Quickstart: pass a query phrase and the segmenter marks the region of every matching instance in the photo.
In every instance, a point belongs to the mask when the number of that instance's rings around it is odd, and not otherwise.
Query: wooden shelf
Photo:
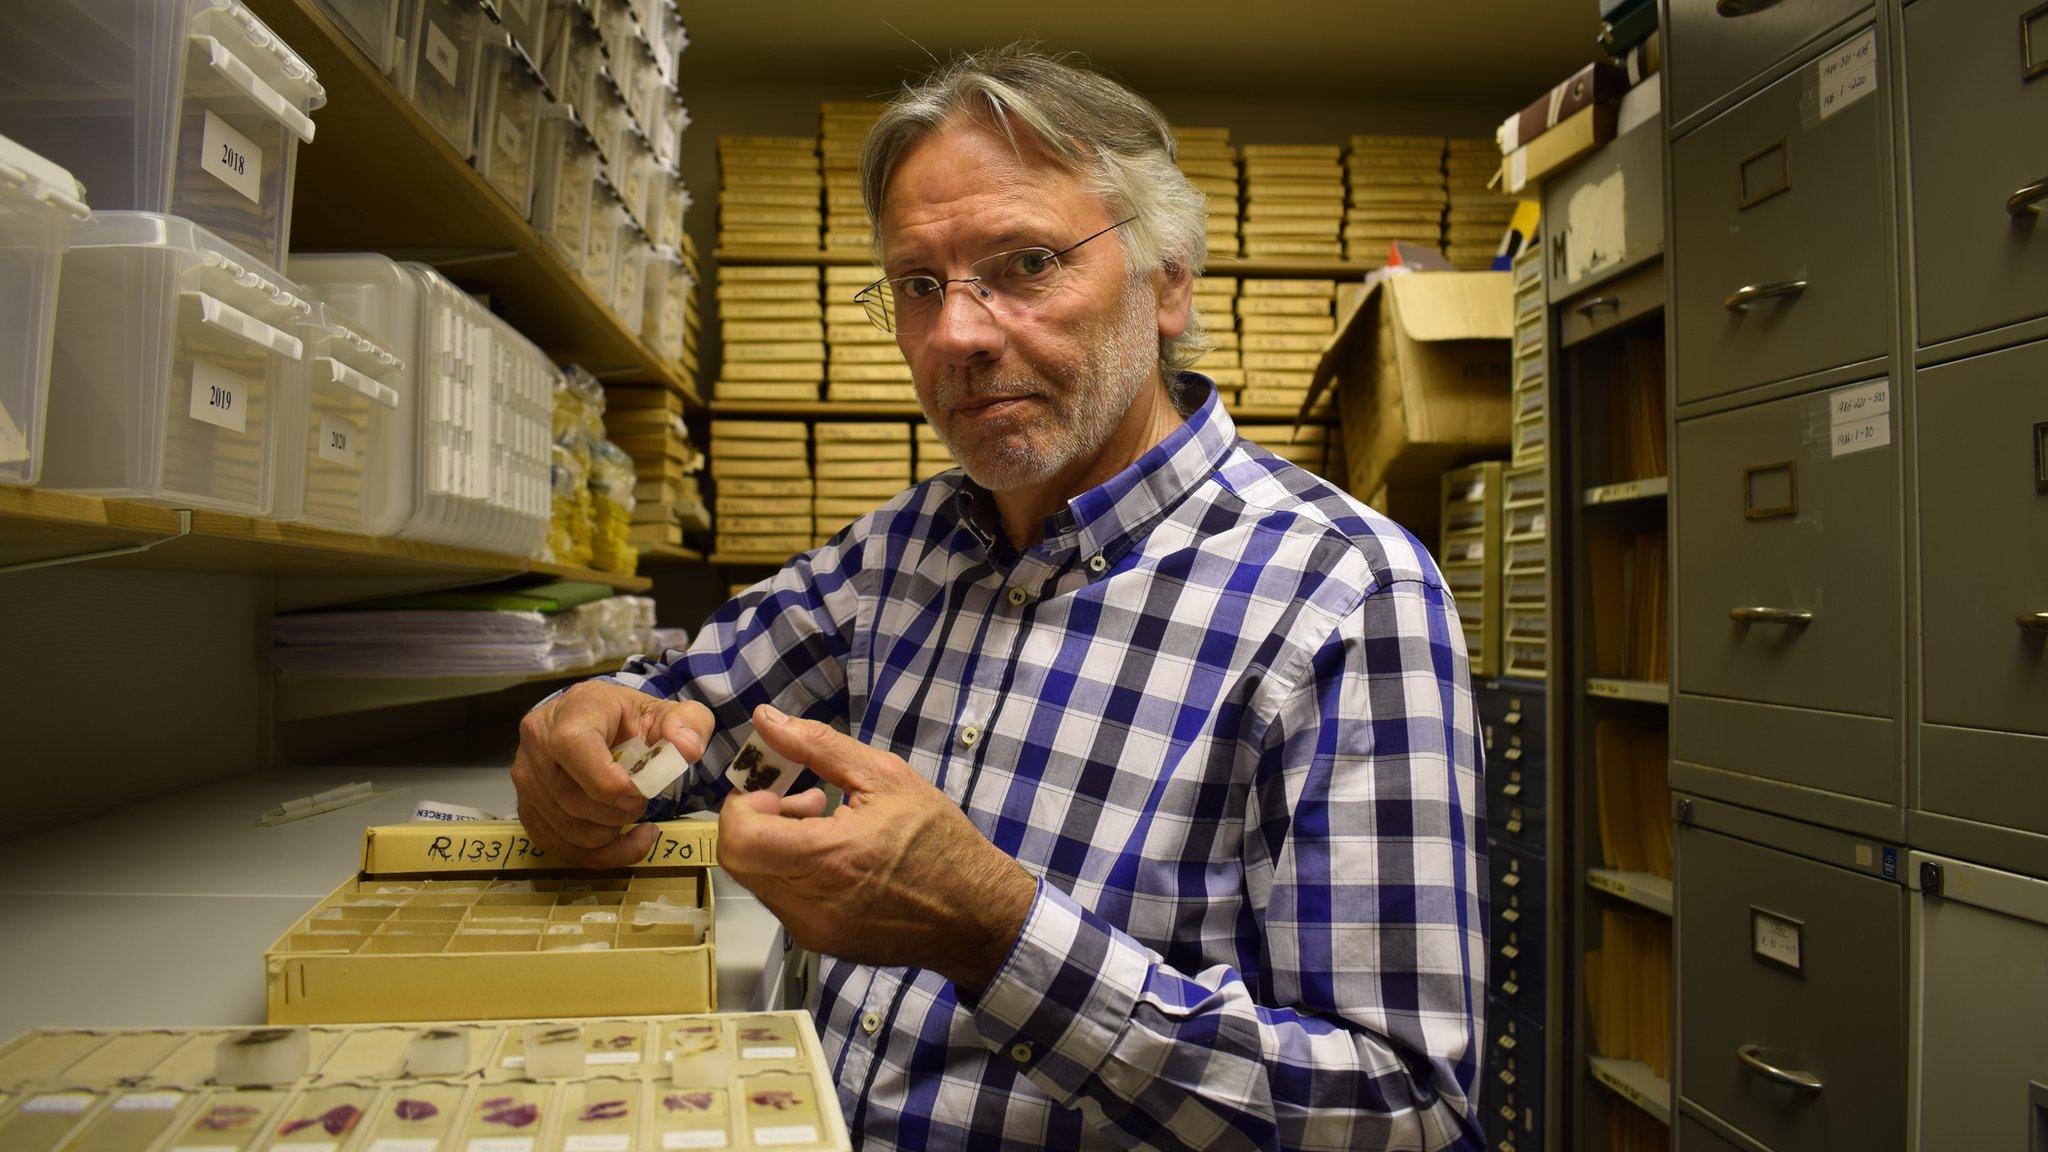
[[[702,406],[689,375],[629,330],[532,228],[412,106],[341,31],[315,0],[250,0],[252,10],[315,69],[328,103],[314,114],[317,136],[298,150],[292,221],[293,250],[379,251],[397,259],[426,261],[464,287],[491,296],[494,309],[558,361],[580,364],[604,381],[666,384],[695,406]]]
[[[699,550],[664,543],[637,545],[642,563],[702,563],[706,561],[705,554]]]
[[[715,566],[749,568],[764,567],[779,568],[790,560],[792,556],[770,553],[712,552],[708,561]]]
[[[713,417],[780,417],[796,419],[833,419],[878,418],[923,420],[923,412],[917,405],[879,402],[801,402],[797,401],[753,402],[714,400],[709,404]],[[1299,414],[1297,409],[1273,406],[1225,408],[1226,412],[1237,422],[1274,422],[1293,423]],[[1334,415],[1310,419],[1309,424],[1335,424]]]
[[[1614,678],[1589,678],[1586,683],[1586,694],[1592,698],[1622,700],[1641,703],[1665,705],[1669,703],[1670,691],[1668,683]]]
[[[1595,1055],[1588,1057],[1589,1071],[1595,1081],[1666,1126],[1671,1123],[1671,1086],[1668,1080],[1656,1076],[1645,1062],[1612,1059]]]
[[[1585,505],[1590,507],[1666,498],[1669,490],[1669,477],[1655,477],[1645,479],[1591,487],[1586,489],[1583,497]]]
[[[1673,914],[1673,885],[1670,879],[1643,872],[1631,872],[1601,868],[1588,868],[1586,874],[1586,886],[1667,917]]]
[[[0,565],[91,556],[78,562],[121,568],[292,577],[446,577],[449,585],[487,582],[524,574],[601,583],[620,591],[639,592],[652,586],[647,578],[547,563],[534,559],[407,540],[371,537],[310,526],[203,510],[185,513],[144,503],[0,486]],[[146,544],[148,550],[98,556],[109,549]]]
[[[1220,275],[1319,278],[1360,278],[1383,264],[1334,259],[1216,258],[1208,262],[1205,272]],[[854,252],[822,251],[811,253],[769,250],[728,249],[715,250],[714,259],[717,264],[801,266],[860,266],[874,263],[867,251]]]
[[[338,678],[278,678],[274,706],[276,719],[288,721],[346,714],[395,706],[485,695],[521,685],[580,679],[617,672],[620,661],[610,661],[582,667],[549,672],[467,676]]]

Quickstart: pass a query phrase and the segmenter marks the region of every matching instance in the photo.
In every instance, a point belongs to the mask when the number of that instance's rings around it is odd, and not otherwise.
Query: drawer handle
[[[1746,285],[1725,299],[1724,306],[1729,311],[1738,313],[1745,312],[1750,304],[1763,299],[1793,297],[1800,295],[1808,286],[1807,280],[1799,279]]]
[[[1780,0],[1716,0],[1715,8],[1717,15],[1726,18],[1734,18],[1754,13],[1774,6]]]
[[[2017,626],[2024,630],[2038,632],[2048,632],[2048,612],[2021,613],[2016,619]]]
[[[1618,313],[1621,303],[1619,296],[1606,295],[1593,298],[1589,300],[1575,309],[1580,315],[1590,320],[1595,312],[1603,308],[1614,308]]]
[[[2040,202],[2048,198],[2048,177],[2022,187],[2014,192],[2006,203],[2006,209],[2013,218],[2020,218],[2029,214],[2037,214],[2041,211]]]
[[[1738,1047],[1736,1054],[1740,1063],[1753,1072],[1777,1083],[1811,1094],[1817,1094],[1823,1090],[1824,1083],[1807,1071],[1782,1068],[1764,1059],[1762,1047],[1755,1045],[1743,1045]]]
[[[1800,626],[1811,623],[1815,614],[1810,610],[1774,608],[1761,606],[1747,606],[1730,609],[1730,619],[1739,623],[1764,623]]]

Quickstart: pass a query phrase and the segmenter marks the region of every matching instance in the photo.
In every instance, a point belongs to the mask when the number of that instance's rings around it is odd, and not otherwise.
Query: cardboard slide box
[[[716,823],[680,819],[655,825],[661,834],[646,859],[619,873],[579,873],[548,854],[515,821],[392,825],[366,829],[363,867],[271,945],[265,956],[268,1020],[278,1024],[672,1014],[709,1011],[716,1006],[715,926],[710,867],[716,864]],[[705,927],[685,923],[695,909]]]
[[[1363,499],[1385,487],[1426,480],[1431,494],[1441,471],[1483,457],[1507,454],[1511,420],[1510,340],[1513,329],[1511,273],[1425,271],[1388,275],[1369,287],[1322,352],[1302,417],[1328,388],[1337,390],[1349,491]]]

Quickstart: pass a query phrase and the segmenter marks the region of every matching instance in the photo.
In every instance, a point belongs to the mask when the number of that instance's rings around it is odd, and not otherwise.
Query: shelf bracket
[[[177,519],[177,531],[172,535],[85,552],[12,563],[0,564],[0,574],[62,566],[146,552],[163,544],[189,535],[192,529],[191,510],[179,509],[173,511]]]

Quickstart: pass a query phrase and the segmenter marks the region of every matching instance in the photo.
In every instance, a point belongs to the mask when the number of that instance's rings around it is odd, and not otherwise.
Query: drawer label
[[[457,84],[459,57],[452,39],[434,21],[426,20],[426,25],[424,58],[443,78],[448,85],[453,86]]]
[[[1837,390],[1829,394],[1830,453],[1833,458],[1890,444],[1890,381],[1883,381]]]
[[[1822,57],[1815,65],[1818,85],[1818,115],[1823,120],[1875,91],[1878,83],[1878,55],[1874,29],[1866,31],[1838,49]]]
[[[233,372],[205,360],[194,360],[192,366],[191,395],[188,413],[191,418],[237,433],[247,433],[248,403],[260,381]]]
[[[360,470],[360,465],[354,440],[354,427],[351,423],[328,416],[322,416],[319,421],[317,446],[319,459],[353,470]]]
[[[1803,973],[1801,954],[1803,926],[1801,922],[1751,906],[1752,948],[1754,958],[1795,973]]]
[[[206,171],[253,203],[261,202],[262,153],[250,139],[236,130],[210,110],[204,113],[201,141],[202,164]]]

